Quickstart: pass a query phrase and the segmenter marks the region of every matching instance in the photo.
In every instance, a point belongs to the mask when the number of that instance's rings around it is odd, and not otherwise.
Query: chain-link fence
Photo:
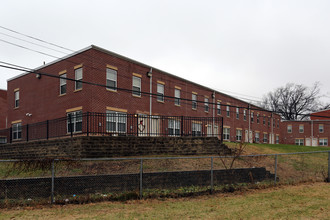
[[[250,184],[265,184],[292,183],[306,181],[329,181],[330,171],[330,151],[309,152],[276,154],[224,156],[182,157],[115,158],[68,160],[46,160],[36,161],[0,160],[0,206],[9,204],[52,203],[82,202],[104,200],[115,200],[156,196],[167,196],[199,192],[210,192],[219,190],[226,186],[236,186]]]

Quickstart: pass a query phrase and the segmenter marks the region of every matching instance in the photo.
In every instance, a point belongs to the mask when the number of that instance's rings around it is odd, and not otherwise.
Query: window
[[[15,103],[14,101],[14,107],[17,108],[19,107],[19,90],[18,90],[14,92],[14,97],[15,101],[14,99]]]
[[[240,129],[236,129],[236,141],[241,141],[242,139],[242,130]]]
[[[277,121],[277,128],[279,128],[279,118]]]
[[[276,135],[276,144],[279,144],[279,135]]]
[[[287,127],[287,131],[288,133],[292,133],[292,125],[288,125]]]
[[[269,134],[265,133],[263,135],[263,142],[266,143],[268,142],[268,135]]]
[[[178,89],[175,89],[175,98],[174,102],[175,100],[175,105],[180,106],[180,92],[182,92]]]
[[[319,141],[319,146],[328,146],[328,139],[326,138],[320,138]]]
[[[180,130],[180,121],[172,119],[169,119],[168,122],[168,134],[171,136],[179,136],[181,135]]]
[[[82,112],[81,110],[79,111],[71,112],[67,113],[67,129],[68,133],[73,132],[81,132],[82,130]]]
[[[75,69],[75,90],[83,89],[82,88],[82,84],[81,80],[83,79],[83,69],[81,68],[77,68],[79,69]]]
[[[299,133],[304,133],[304,125],[299,125]]]
[[[0,144],[6,144],[7,142],[7,137],[0,137]]]
[[[122,112],[118,112],[107,110],[106,113],[106,130],[107,132],[111,132],[126,133],[126,126],[127,118],[127,114]]]
[[[257,121],[258,125],[260,121],[259,118],[259,113],[257,113]]]
[[[208,98],[204,98],[204,100],[205,112],[208,112],[209,110],[209,99]]]
[[[201,132],[202,125],[199,123],[194,123],[193,121],[192,126],[192,136],[201,136],[202,133]]]
[[[219,114],[220,116],[221,112],[221,102],[218,101],[217,104],[217,114]]]
[[[226,106],[227,117],[230,117],[230,107],[228,106]]]
[[[324,131],[324,126],[325,125],[321,124],[319,126],[319,133],[323,133]]]
[[[265,125],[265,116],[263,116],[263,125]]]
[[[141,78],[136,76],[133,76],[132,90],[133,90],[132,92],[134,96],[141,96]]]
[[[230,138],[230,128],[226,127],[224,127],[223,130],[223,138],[224,140],[228,140],[229,142]]]
[[[66,81],[68,80],[64,79],[67,77],[67,74],[63,74],[59,76],[61,77],[60,80],[60,95],[66,94],[67,83]]]
[[[268,117],[268,127],[270,127],[270,117]]]
[[[248,110],[244,110],[243,113],[243,117],[246,122],[246,118],[247,114],[246,115],[247,111]]]
[[[254,121],[254,114],[255,113],[251,112],[251,123],[255,122]]]
[[[117,90],[117,70],[109,68],[107,68],[106,71],[106,83],[107,89],[115,91]]]
[[[295,139],[295,145],[300,145],[300,146],[304,145],[304,139]]]
[[[257,132],[255,134],[255,142],[258,143],[259,143],[260,139],[260,134],[261,133]]]
[[[164,102],[164,84],[157,83],[157,101]]]
[[[21,139],[22,135],[22,127],[21,123],[15,123],[13,124],[12,125],[12,136],[13,140],[17,140]]]
[[[240,108],[236,107],[236,119],[239,119],[239,109]]]
[[[197,94],[194,94],[193,92],[192,97],[192,109],[197,109]]]

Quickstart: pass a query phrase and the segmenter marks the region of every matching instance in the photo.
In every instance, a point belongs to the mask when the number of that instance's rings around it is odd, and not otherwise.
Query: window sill
[[[19,109],[19,107],[14,107],[14,110]]]
[[[197,109],[196,108],[192,108],[192,110],[197,111]]]
[[[82,90],[82,88],[80,89],[74,90],[74,92],[78,92]]]
[[[58,95],[58,97],[61,97],[66,95],[66,93]]]
[[[141,96],[136,95],[132,94],[132,96],[137,98],[141,98]]]
[[[119,91],[111,89],[107,88],[106,87],[106,91],[117,93]]]
[[[163,103],[164,104],[166,102],[158,100],[156,101],[159,103]]]
[[[181,105],[174,104],[176,105],[174,106],[181,107]]]

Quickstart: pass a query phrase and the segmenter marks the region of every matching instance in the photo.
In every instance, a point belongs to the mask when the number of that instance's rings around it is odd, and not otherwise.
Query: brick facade
[[[6,125],[7,119],[7,91],[3,90],[0,90],[0,129],[6,128],[7,124]]]
[[[125,112],[131,114],[150,114],[150,99],[149,94],[142,94],[150,92],[150,80],[152,80],[152,93],[157,94],[157,83],[164,85],[164,92],[165,98],[163,102],[157,100],[156,95],[152,99],[152,115],[211,117],[223,116],[224,120],[224,127],[229,129],[228,141],[237,141],[236,133],[241,131],[241,141],[255,141],[255,134],[259,132],[259,142],[275,143],[276,136],[280,137],[280,116],[266,111],[243,101],[195,83],[186,80],[152,67],[95,46],[91,46],[71,55],[38,68],[39,72],[57,76],[64,73],[69,78],[75,79],[75,68],[81,67],[83,72],[83,81],[106,85],[106,67],[117,70],[117,90],[113,91],[104,87],[93,85],[83,84],[81,90],[75,90],[75,82],[67,80],[66,94],[60,96],[60,79],[43,75],[38,79],[35,74],[23,74],[8,81],[8,100],[13,100],[8,103],[8,123],[18,122],[28,124],[53,119],[66,116],[67,112],[74,109],[80,109],[84,112],[98,112],[105,113],[107,109]],[[141,96],[137,97],[132,94],[133,75],[141,79]],[[180,105],[175,105],[174,99],[169,97],[175,97],[175,89],[180,90]],[[197,94],[197,108],[193,110],[192,103],[192,94]],[[19,91],[19,107],[14,107],[15,91]],[[211,103],[221,102],[221,113],[217,114],[217,106]],[[205,106],[204,102],[206,98],[210,101],[209,110],[205,112]],[[152,69],[152,78],[148,77],[148,72]],[[238,119],[236,115],[236,107],[238,107]],[[227,115],[227,106],[229,106],[229,115]],[[247,111],[245,120],[243,111]]]

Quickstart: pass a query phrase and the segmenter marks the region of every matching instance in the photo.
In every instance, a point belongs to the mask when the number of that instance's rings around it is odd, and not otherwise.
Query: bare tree
[[[263,107],[269,110],[279,113],[282,117],[282,119],[289,120],[301,120],[307,117],[305,114],[312,112],[318,111],[321,107],[320,98],[320,93],[319,84],[317,81],[312,87],[308,87],[303,85],[291,83],[286,84],[284,87],[276,88],[273,92],[269,92],[266,96],[263,97]]]

